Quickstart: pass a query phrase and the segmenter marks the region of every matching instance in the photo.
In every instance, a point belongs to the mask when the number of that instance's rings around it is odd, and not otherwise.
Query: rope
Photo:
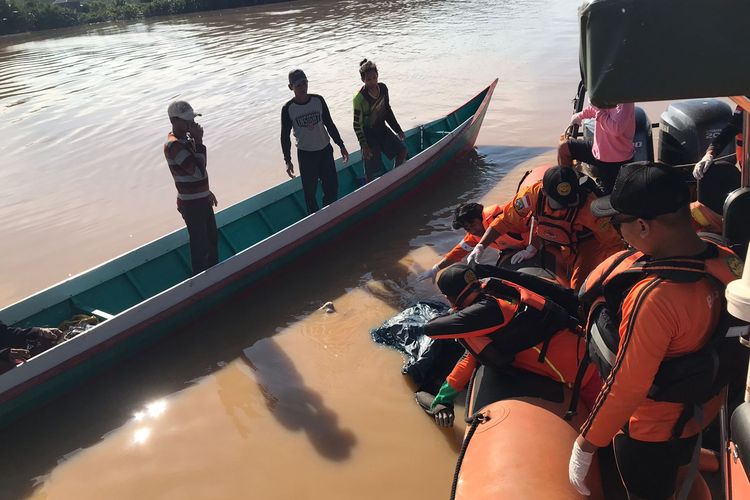
[[[458,458],[453,480],[451,492],[450,500],[455,500],[455,496],[462,463],[467,449],[472,437],[476,430],[479,424],[489,420],[489,416],[484,415],[480,411],[470,418],[465,419],[467,423],[472,424],[467,435],[463,442]]]
[[[674,165],[671,167],[676,168],[682,168],[693,167],[695,166],[697,162],[695,163],[690,163],[686,164]],[[723,160],[736,155],[732,154],[730,154],[720,157],[714,158],[714,162],[721,160]]]

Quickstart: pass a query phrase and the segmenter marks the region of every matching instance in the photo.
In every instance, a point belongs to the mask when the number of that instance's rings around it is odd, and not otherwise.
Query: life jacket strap
[[[591,360],[587,349],[583,357],[580,362],[574,383],[569,407],[563,418],[567,421],[570,421],[573,417],[577,415],[577,410],[583,379]]]
[[[695,414],[696,409],[696,405],[692,404],[684,404],[683,409],[675,423],[673,427],[672,432],[670,439],[673,440],[679,439],[683,432],[687,424]]]
[[[552,336],[550,336],[542,343],[542,347],[539,354],[538,358],[538,362],[540,363],[544,363],[546,359],[546,355],[551,341]]]

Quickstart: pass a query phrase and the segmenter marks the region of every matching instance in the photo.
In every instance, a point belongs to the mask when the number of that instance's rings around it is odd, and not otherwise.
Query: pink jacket
[[[631,159],[634,154],[633,140],[635,131],[634,103],[619,104],[614,108],[600,109],[590,105],[578,114],[579,119],[596,118],[595,134],[592,151],[594,157],[603,162],[621,162]]]

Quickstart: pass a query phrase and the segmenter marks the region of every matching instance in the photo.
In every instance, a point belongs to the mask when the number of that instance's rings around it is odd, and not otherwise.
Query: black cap
[[[473,283],[477,283],[477,277],[474,271],[466,264],[453,264],[441,272],[437,280],[438,287],[444,295],[450,298],[457,298],[467,287]]]
[[[477,218],[482,219],[484,206],[477,203],[461,203],[454,211],[454,218],[452,224],[453,229],[463,229],[467,223]]]
[[[665,164],[647,161],[628,163],[621,168],[616,179],[611,195],[595,200],[591,205],[592,214],[596,217],[608,217],[619,213],[646,219],[652,219],[661,215],[672,213],[689,204],[690,200],[689,188],[678,170]]]
[[[301,69],[295,69],[290,71],[288,77],[290,85],[294,86],[304,80],[308,80],[305,74]]]
[[[555,166],[550,168],[545,172],[542,183],[542,189],[547,196],[565,207],[574,206],[578,204],[579,200],[579,193],[580,181],[577,173],[572,167],[559,166]]]

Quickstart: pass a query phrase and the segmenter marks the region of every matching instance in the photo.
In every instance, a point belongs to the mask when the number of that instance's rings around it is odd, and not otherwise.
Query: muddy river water
[[[366,56],[378,62],[381,80],[389,85],[394,111],[404,129],[444,115],[500,77],[475,153],[438,184],[284,272],[262,290],[248,290],[189,326],[0,432],[0,498],[76,499],[191,498],[321,499],[446,498],[463,429],[438,430],[413,403],[412,388],[400,373],[401,355],[372,343],[368,331],[415,301],[437,295],[433,284],[416,282],[415,273],[430,266],[462,236],[450,228],[451,210],[460,201],[502,202],[514,192],[521,167],[546,162],[571,113],[570,100],[578,82],[577,3],[542,0],[401,0],[371,3],[327,0],[294,2],[122,24],[109,24],[0,38],[0,217],[2,221],[0,303],[4,306],[181,226],[173,185],[160,148],[169,127],[165,108],[172,99],[188,99],[203,116],[212,188],[223,208],[286,179],[279,143],[279,110],[290,95],[285,76],[292,67],[303,67],[310,80],[310,92],[323,94],[350,151],[358,149],[351,124],[351,98],[359,86],[358,61]],[[336,305],[335,315],[317,311],[329,299]]]

